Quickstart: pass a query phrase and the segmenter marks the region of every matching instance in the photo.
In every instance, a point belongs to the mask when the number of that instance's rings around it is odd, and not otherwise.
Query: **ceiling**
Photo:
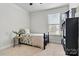
[[[68,5],[65,3],[40,3],[42,4],[38,3],[33,3],[33,5],[29,5],[29,3],[17,3],[15,4],[30,12],[33,12],[41,10],[49,9],[59,7],[64,5]]]

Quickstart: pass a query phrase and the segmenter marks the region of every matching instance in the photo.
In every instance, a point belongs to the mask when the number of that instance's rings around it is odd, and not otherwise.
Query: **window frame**
[[[48,29],[49,35],[61,35],[61,29],[60,23],[58,24],[49,24],[49,18],[48,21]],[[59,25],[59,32],[60,34],[50,33],[49,28],[50,25]],[[62,14],[58,13],[53,13],[55,14],[59,14],[59,16]],[[59,21],[61,20],[60,18]],[[48,15],[50,15],[49,13]]]

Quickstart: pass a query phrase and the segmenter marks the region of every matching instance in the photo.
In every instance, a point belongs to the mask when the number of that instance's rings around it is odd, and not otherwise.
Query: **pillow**
[[[26,34],[27,33],[30,33],[30,29],[25,29]]]

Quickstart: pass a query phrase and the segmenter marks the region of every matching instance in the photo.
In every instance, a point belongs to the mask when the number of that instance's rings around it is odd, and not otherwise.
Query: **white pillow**
[[[30,29],[25,29],[27,35],[27,33],[30,33]]]

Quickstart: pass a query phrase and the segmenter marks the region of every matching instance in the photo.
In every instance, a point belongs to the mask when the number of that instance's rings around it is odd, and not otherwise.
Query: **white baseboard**
[[[10,47],[14,45],[12,44],[8,45],[5,46],[1,47],[0,46],[0,50],[2,50]]]

